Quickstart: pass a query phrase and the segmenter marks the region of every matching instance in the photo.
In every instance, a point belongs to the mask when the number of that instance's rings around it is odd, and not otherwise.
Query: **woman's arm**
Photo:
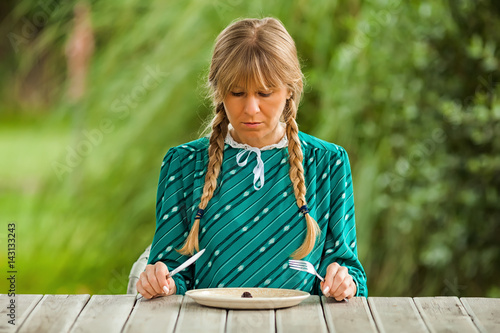
[[[346,152],[343,148],[339,147],[340,156],[333,158],[330,163],[332,164],[330,177],[331,187],[331,192],[330,215],[325,244],[319,269],[319,273],[327,278],[326,285],[318,283],[317,286],[319,295],[321,295],[323,290],[328,286],[330,290],[328,294],[332,295],[339,286],[339,284],[344,283],[344,288],[352,288],[348,290],[353,292],[355,296],[367,296],[366,274],[358,258],[355,222],[355,216],[352,177],[348,156]],[[349,282],[354,284],[349,287]],[[338,263],[339,267],[333,263]]]
[[[156,229],[152,245],[148,264],[154,264],[159,261],[163,262],[168,268],[168,270],[173,270],[188,258],[175,251],[183,245],[189,231],[189,223],[187,218],[185,200],[182,166],[183,161],[182,152],[175,148],[171,148],[167,153],[163,161],[160,173],[157,195],[156,212]],[[175,284],[177,294],[184,294],[186,290],[191,289],[193,276],[193,267],[189,267],[173,277]]]

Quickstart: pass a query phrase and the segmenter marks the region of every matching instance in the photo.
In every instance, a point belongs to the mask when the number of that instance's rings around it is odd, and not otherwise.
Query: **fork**
[[[289,268],[290,268],[301,271],[305,271],[308,273],[315,275],[323,282],[324,280],[317,272],[312,263],[309,262],[304,260],[294,260],[290,259],[289,262]]]
[[[315,275],[323,282],[324,282],[324,278],[319,275],[316,270],[312,263],[309,262],[304,260],[296,260],[290,259],[289,262],[289,268],[301,271],[304,271],[311,274]],[[344,298],[344,302],[348,302],[348,298]]]

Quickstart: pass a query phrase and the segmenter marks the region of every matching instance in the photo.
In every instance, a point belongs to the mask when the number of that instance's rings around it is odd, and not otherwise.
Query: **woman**
[[[210,123],[210,136],[170,149],[166,154],[161,169],[157,196],[156,229],[148,264],[137,282],[137,289],[145,298],[184,293],[187,289],[226,287],[267,287],[297,289],[332,297],[338,300],[355,296],[367,296],[366,275],[357,257],[357,250],[351,172],[347,154],[343,148],[300,132],[295,119],[303,88],[303,79],[294,42],[280,21],[273,18],[239,20],[229,25],[216,39],[208,80],[216,114]],[[326,281],[320,283],[313,275],[287,268],[290,257],[311,261]],[[200,248],[206,248],[205,252],[196,263],[172,278],[166,278],[168,271],[174,269]]]

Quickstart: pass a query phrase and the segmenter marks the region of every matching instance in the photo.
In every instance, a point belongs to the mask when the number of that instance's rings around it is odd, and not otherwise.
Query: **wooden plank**
[[[351,333],[360,332],[377,332],[376,326],[371,314],[366,297],[354,297],[350,299],[348,303],[344,302],[337,302],[332,298],[327,298],[323,296],[321,297],[325,318],[330,332],[347,332]]]
[[[201,332],[205,333],[214,332],[224,332],[226,317],[226,310],[222,309],[208,307],[197,304],[193,299],[188,296],[184,296],[183,304],[182,304],[178,320],[175,329],[175,333],[184,333]]]
[[[137,302],[131,315],[126,324],[124,331],[125,333],[142,332],[157,332],[160,327],[162,332],[173,332],[179,313],[183,299],[183,296],[179,295],[172,295],[167,297],[160,297],[149,300],[143,298]]]
[[[421,297],[413,299],[426,325],[431,332],[478,332],[470,317],[457,297]]]
[[[16,295],[14,298],[10,297],[6,294],[0,294],[0,332],[13,332],[20,328],[38,303],[42,299],[43,295]],[[15,308],[14,312],[15,317],[14,321],[15,325],[8,324],[8,321],[12,319],[8,316],[10,315],[11,311],[8,307],[11,303],[11,299],[15,300],[14,304]]]
[[[18,332],[68,332],[78,316],[87,303],[90,298],[90,295],[45,295],[33,311],[21,328]]]
[[[276,332],[298,332],[303,333],[304,331],[317,332],[328,332],[327,329],[323,314],[323,310],[321,306],[319,296],[315,295],[311,295],[311,296],[296,306],[288,308],[276,310]]]
[[[122,329],[133,308],[135,301],[135,295],[94,295],[87,304],[76,321],[71,331],[75,333],[86,332],[98,333],[101,332],[106,333],[121,332]]]
[[[229,333],[235,332],[250,333],[260,332],[265,333],[275,333],[275,314],[274,310],[229,310],[227,315],[226,332]]]
[[[373,317],[378,328],[381,333],[400,333],[404,327],[404,332],[411,333],[429,332],[412,299],[408,297],[368,297],[368,303]]]
[[[500,332],[500,298],[461,298],[461,301],[464,306],[466,310],[472,318],[480,332]]]

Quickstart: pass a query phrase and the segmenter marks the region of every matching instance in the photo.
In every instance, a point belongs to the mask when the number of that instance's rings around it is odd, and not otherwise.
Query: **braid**
[[[224,141],[227,134],[229,122],[224,110],[224,106],[221,102],[216,108],[216,114],[212,121],[211,126],[212,130],[209,141],[209,150],[208,148],[209,161],[202,195],[198,209],[204,210],[212,197],[217,185],[217,181],[221,168],[223,159],[224,147]],[[178,250],[179,253],[185,255],[192,255],[195,249],[199,251],[198,235],[201,216],[197,214],[197,218],[195,220],[188,236],[182,248]]]
[[[298,207],[301,207],[307,204],[305,197],[306,191],[303,164],[302,166],[303,156],[300,141],[298,135],[298,126],[295,120],[297,109],[294,99],[292,98],[288,99],[284,112],[284,119],[286,123],[286,131],[289,142],[288,144],[290,169],[289,173]],[[307,230],[306,237],[303,243],[291,256],[295,259],[300,259],[305,257],[313,250],[316,239],[320,232],[319,226],[309,213],[305,213],[304,216],[306,220]]]

